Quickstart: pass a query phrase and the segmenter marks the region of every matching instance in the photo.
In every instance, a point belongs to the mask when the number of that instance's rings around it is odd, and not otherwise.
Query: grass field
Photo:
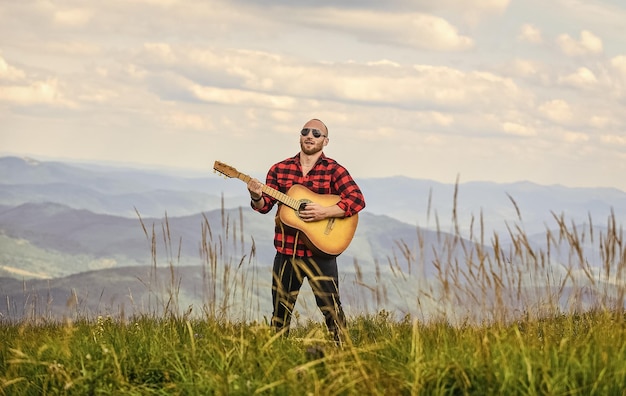
[[[374,316],[354,318],[349,322],[349,339],[341,349],[331,343],[320,324],[311,322],[294,330],[289,338],[273,335],[266,324],[221,323],[213,320],[143,317],[127,322],[103,318],[73,322],[5,325],[1,329],[3,342],[0,351],[0,393],[8,395],[148,395],[152,394],[203,395],[350,395],[354,394],[377,395],[623,395],[626,388],[626,334],[624,316],[604,310],[577,315],[562,315],[540,320],[522,320],[508,325],[470,326],[453,327],[445,323],[422,324],[411,320],[394,321],[384,312]]]
[[[491,250],[485,251],[485,237],[479,233],[474,245],[465,247],[469,255],[463,265],[445,260],[445,254],[439,255],[437,286],[419,291],[415,304],[423,300],[437,301],[441,308],[429,317],[400,316],[390,311],[350,316],[344,345],[336,347],[319,321],[299,320],[287,338],[273,333],[265,322],[230,319],[228,308],[238,296],[244,298],[236,259],[232,266],[219,254],[224,235],[216,236],[207,223],[201,255],[205,259],[207,301],[198,317],[178,309],[177,279],[163,280],[165,292],[156,299],[158,314],[83,317],[79,311],[62,322],[33,317],[18,321],[0,323],[0,395],[420,395],[626,395],[626,325],[625,302],[626,252],[621,228],[612,217],[600,233],[589,224],[584,230],[568,225],[562,218],[554,217],[561,230],[547,236],[547,250],[536,250],[521,230],[512,228],[513,248],[504,252],[497,236],[490,238]],[[562,264],[558,276],[554,274],[551,246],[567,244],[569,261]],[[599,262],[591,262],[583,255],[583,244],[596,244]],[[174,275],[176,248],[170,246],[169,250]],[[145,229],[147,239],[157,241],[156,232]],[[406,258],[419,257],[419,252],[404,251]],[[459,318],[460,306],[472,313]],[[455,238],[442,244],[455,244]],[[166,225],[163,233],[168,244]]]

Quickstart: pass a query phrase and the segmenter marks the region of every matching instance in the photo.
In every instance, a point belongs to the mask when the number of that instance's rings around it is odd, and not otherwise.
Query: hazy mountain
[[[123,309],[127,312],[149,305],[156,311],[163,297],[175,293],[178,306],[209,306],[227,294],[231,282],[241,301],[233,304],[242,312],[268,310],[268,275],[274,252],[272,244],[273,214],[261,215],[251,210],[245,185],[237,180],[226,180],[215,175],[198,178],[181,177],[168,173],[107,166],[46,162],[10,157],[0,158],[0,278],[0,297],[8,303],[0,305],[0,315],[18,317],[37,309],[58,317],[72,311],[86,313]],[[527,182],[506,184],[486,183],[447,184],[401,177],[358,180],[367,200],[367,208],[359,216],[359,228],[350,246],[340,257],[342,290],[348,309],[364,310],[388,307],[401,312],[413,312],[419,299],[419,309],[426,309],[423,287],[432,287],[442,275],[456,277],[456,282],[472,283],[478,269],[466,265],[494,265],[493,243],[497,242],[499,259],[510,263],[516,273],[524,274],[524,245],[533,250],[529,258],[554,276],[568,279],[577,275],[566,267],[582,260],[571,252],[572,237],[565,228],[576,231],[583,238],[573,243],[581,248],[583,260],[593,267],[601,267],[606,258],[599,246],[609,232],[609,216],[620,227],[626,211],[626,193],[613,189],[587,189],[539,185]],[[432,309],[441,310],[437,298],[432,297]]]
[[[457,229],[465,235],[482,233],[489,237],[494,231],[506,236],[507,225],[521,225],[527,233],[537,233],[556,226],[552,212],[578,224],[588,222],[590,217],[595,224],[603,224],[613,211],[617,219],[626,217],[626,193],[617,189],[605,188],[570,188],[562,186],[543,186],[528,182],[504,184],[477,182],[444,184],[432,181],[399,177],[358,179],[367,201],[367,213],[383,214],[409,224],[450,232]],[[238,180],[225,179],[214,174],[208,169],[206,177],[198,178],[179,177],[161,172],[112,167],[45,162],[13,157],[2,157],[0,161],[0,205],[16,206],[28,202],[57,202],[76,209],[84,209],[97,213],[135,218],[135,208],[146,217],[161,217],[166,213],[173,217],[190,215],[221,208],[248,207],[249,200],[244,184]]]
[[[135,219],[98,214],[53,203],[29,203],[13,208],[4,207],[0,212],[1,235],[0,240],[0,294],[7,303],[0,306],[0,316],[17,318],[36,313],[57,317],[78,312],[84,315],[105,311],[129,313],[150,306],[150,312],[160,312],[163,297],[175,293],[178,307],[194,305],[196,309],[213,301],[205,288],[212,286],[219,296],[224,296],[225,289],[246,290],[253,294],[234,304],[242,311],[248,303],[262,305],[267,313],[269,301],[270,266],[275,252],[272,246],[273,215],[264,216],[244,209],[217,210],[191,216]],[[409,290],[417,290],[410,276],[433,277],[436,273],[436,245],[443,239],[460,241],[450,235],[416,228],[386,216],[363,213],[360,217],[358,232],[349,248],[340,257],[342,290],[346,291],[346,306],[377,303],[378,308],[406,305],[400,284],[409,284]],[[444,247],[446,256],[462,262],[463,252],[460,245]]]
[[[94,213],[84,210],[76,210],[60,204],[50,203],[27,203],[14,208],[0,209],[0,225],[6,253],[13,240],[13,255],[3,258],[5,275],[10,275],[7,268],[18,268],[23,272],[42,274],[42,269],[23,260],[28,252],[39,261],[40,251],[47,251],[61,257],[65,255],[74,259],[66,261],[62,270],[49,266],[50,275],[44,277],[51,277],[55,274],[67,275],[89,270],[132,265],[151,265],[156,258],[158,265],[167,265],[172,261],[181,265],[200,265],[209,248],[219,249],[222,256],[242,257],[254,250],[255,259],[266,266],[271,263],[275,252],[272,244],[274,215],[261,215],[251,210],[236,209],[218,210],[182,217],[142,218],[139,214],[135,219]],[[455,239],[452,235],[421,229],[382,215],[364,213],[360,215],[358,231],[349,248],[342,254],[341,261],[352,265],[354,260],[363,265],[372,265],[376,260],[386,264],[390,258],[398,257],[398,268],[407,271],[419,257],[407,258],[411,253],[414,257],[419,249],[426,250],[425,257],[428,262],[434,259],[431,246],[438,244],[442,238]],[[10,264],[19,257],[23,258],[19,266]],[[18,254],[18,246],[22,246],[22,253]]]
[[[176,216],[193,214],[221,207],[223,196],[231,207],[247,204],[249,199],[242,194],[242,186],[235,183],[224,183],[224,179],[213,175],[202,178],[189,178],[172,176],[167,174],[123,168],[67,164],[55,162],[40,162],[35,160],[12,157],[2,157],[0,161],[0,204],[15,206],[29,202],[54,202],[63,204],[76,209],[86,209],[92,212],[130,217],[135,217],[135,208],[147,216],[161,216],[167,213]]]
[[[590,217],[597,224],[605,223],[612,212],[619,218],[626,218],[626,192],[610,188],[570,188],[556,185],[544,186],[528,182],[501,184],[486,182],[470,182],[457,185],[411,179],[403,177],[368,179],[359,181],[368,201],[368,210],[377,213],[384,213],[397,219],[430,228],[435,228],[438,220],[441,228],[449,232],[454,225],[454,213],[455,209],[459,229],[464,233],[469,233],[473,220],[473,233],[477,234],[481,232],[480,226],[481,218],[484,226],[483,232],[489,237],[494,231],[506,235],[507,225],[520,224],[528,233],[536,233],[557,226],[553,214],[559,216],[563,215],[568,222],[581,223],[588,223]]]

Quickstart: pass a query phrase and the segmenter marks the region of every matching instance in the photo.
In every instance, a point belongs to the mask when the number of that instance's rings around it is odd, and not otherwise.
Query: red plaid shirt
[[[345,212],[345,216],[352,216],[365,207],[365,202],[362,192],[347,170],[333,159],[326,157],[323,152],[306,177],[303,175],[300,160],[300,154],[277,163],[271,167],[267,174],[266,185],[281,192],[285,193],[295,184],[303,185],[313,192],[320,194],[333,194],[342,197],[337,204]],[[278,252],[288,255],[294,255],[300,257],[310,257],[314,254],[304,243],[301,238],[296,238],[296,230],[277,224],[275,230],[274,244]],[[261,213],[268,213],[278,201],[274,198],[263,194],[264,206],[258,209],[251,204],[252,208]]]

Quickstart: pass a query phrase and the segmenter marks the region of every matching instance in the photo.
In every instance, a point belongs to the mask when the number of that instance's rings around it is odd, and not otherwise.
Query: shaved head
[[[320,119],[314,118],[307,122],[304,126],[304,128],[314,128],[322,130],[328,138],[328,129],[326,125]]]

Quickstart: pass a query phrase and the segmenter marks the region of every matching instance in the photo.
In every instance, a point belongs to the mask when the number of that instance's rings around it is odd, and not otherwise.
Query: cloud
[[[586,133],[575,132],[569,131],[565,131],[561,133],[562,140],[567,143],[576,143],[587,142],[591,139],[590,138]]]
[[[25,72],[12,66],[7,63],[5,59],[0,56],[0,81],[16,81],[24,79],[26,75]]]
[[[7,2],[0,9],[2,45],[0,57],[0,119],[14,131],[5,141],[15,150],[33,145],[47,155],[73,155],[198,167],[209,155],[249,150],[269,156],[293,149],[293,131],[308,117],[317,116],[327,121],[333,133],[330,153],[359,165],[361,175],[402,171],[417,177],[453,177],[462,169],[465,178],[509,179],[518,177],[553,182],[544,170],[565,158],[581,158],[575,162],[599,174],[596,159],[575,149],[582,144],[597,152],[611,152],[600,161],[614,161],[625,129],[626,65],[622,35],[615,34],[623,15],[594,1],[592,9],[605,10],[603,14],[583,12],[590,9],[583,0],[556,0],[555,4],[501,0],[403,0],[350,2],[286,0],[131,0],[127,2],[55,2],[45,1]],[[377,150],[385,167],[361,163],[356,151]],[[62,133],[66,141],[83,142],[72,146],[46,141],[42,131]],[[515,167],[485,165],[476,159],[502,157],[502,164],[517,163]],[[559,174],[557,182],[587,184],[596,182]],[[259,156],[242,155],[250,168],[258,167]],[[602,175],[607,184],[625,185],[620,178]],[[172,150],[172,133],[182,137]],[[607,28],[600,21],[610,18]],[[465,164],[472,162],[474,174]]]
[[[42,46],[42,50],[58,55],[62,54],[70,56],[74,55],[79,56],[95,56],[100,54],[101,50],[100,46],[91,42],[71,40],[66,40],[62,41],[54,41],[47,43]]]
[[[153,42],[144,43],[143,47],[146,51],[146,53],[154,56],[161,62],[170,63],[176,61],[177,59],[174,53],[170,44],[166,43]]]
[[[166,114],[161,117],[166,123],[178,129],[204,131],[213,128],[213,124],[209,117],[180,111],[173,111]]]
[[[436,2],[425,0],[423,2],[433,3],[437,4],[441,7],[445,7],[448,9],[462,9],[471,15],[492,14],[499,14],[504,12],[508,7],[510,3],[510,0],[444,0]]]
[[[543,42],[542,34],[540,29],[531,24],[524,24],[521,28],[518,36],[518,40],[533,43],[538,44]]]
[[[564,84],[578,88],[585,88],[594,87],[598,84],[598,80],[593,72],[589,69],[585,67],[579,67],[576,72],[560,78],[559,82]]]
[[[423,13],[399,13],[364,10],[351,10],[329,8],[310,12],[300,18],[309,22],[352,34],[365,41],[405,46],[437,51],[462,51],[472,48],[474,44],[472,39],[459,33],[457,28],[443,18]]]
[[[598,54],[603,52],[603,44],[601,39],[589,31],[583,30],[580,34],[580,40],[575,39],[566,34],[560,35],[557,39],[557,43],[563,53],[569,56],[579,56],[591,54]]]
[[[613,57],[610,62],[611,66],[616,70],[623,76],[626,77],[626,55],[618,55],[620,56]]]
[[[178,87],[158,91],[165,92],[189,91],[195,98],[205,101],[232,105],[255,103],[277,109],[281,107],[291,108],[298,99],[313,101],[326,100],[338,102],[420,109],[424,111],[439,111],[443,109],[478,108],[487,104],[493,109],[529,101],[528,94],[512,80],[487,72],[468,72],[444,66],[416,65],[401,65],[395,62],[384,61],[374,62],[314,62],[257,51],[238,51],[179,46],[175,48],[164,44],[155,43],[146,47],[146,56],[140,56],[134,59],[136,69],[145,70],[155,76],[159,73],[159,60],[167,66],[168,79],[161,76],[156,80],[160,85],[169,81]]]
[[[626,147],[626,136],[620,135],[612,135],[606,134],[601,136],[601,141],[606,144],[609,145],[619,146]]]
[[[370,10],[383,10],[398,12],[407,12],[416,11],[428,13],[435,13],[439,11],[453,11],[455,12],[480,14],[501,13],[508,7],[510,0],[440,0],[436,2],[429,0],[388,0],[384,2],[377,0],[367,0],[343,2],[339,2],[332,0],[317,0],[316,5],[321,8],[334,7],[349,10],[369,9]],[[258,6],[261,8],[267,8],[270,6],[287,6],[293,9],[310,9],[311,1],[277,0],[234,0],[227,3],[230,4],[245,4],[249,6]]]
[[[501,69],[502,69],[501,73],[505,75],[509,75],[513,77],[518,77],[527,78],[536,77],[545,78],[545,67],[542,63],[535,60],[523,59],[516,58],[511,61],[506,63]]]
[[[255,106],[264,108],[281,109],[289,109],[294,107],[296,101],[292,97],[281,95],[272,95],[243,90],[229,89],[223,89],[212,87],[205,87],[194,85],[189,89],[199,99],[203,101],[228,105],[235,106]]]
[[[144,4],[153,5],[164,7],[170,7],[175,5],[178,4],[182,5],[185,0],[131,0],[127,0],[128,2],[132,2],[140,4]]]
[[[53,21],[57,24],[70,27],[84,26],[88,24],[92,18],[94,11],[89,9],[71,8],[73,9],[59,9],[53,12]]]
[[[607,116],[602,116],[594,115],[592,116],[591,116],[589,121],[589,125],[596,129],[606,129],[614,127],[618,125],[613,117]]]
[[[38,105],[43,104],[66,107],[72,107],[75,105],[64,98],[59,88],[58,80],[53,79],[42,81],[34,81],[22,85],[4,86],[0,91],[0,102],[4,102],[15,105],[24,106]]]
[[[513,122],[504,122],[502,125],[502,130],[506,133],[512,135],[524,137],[530,137],[538,135],[534,128],[517,123]]]
[[[59,81],[55,78],[50,78],[42,79],[29,76],[26,71],[22,70],[10,65],[4,58],[0,57],[0,102],[21,106],[26,106],[46,104],[56,106],[64,106],[71,107],[75,105],[64,98],[64,96],[59,87]]]
[[[565,100],[556,99],[544,103],[539,107],[539,111],[545,116],[549,119],[555,122],[560,123],[567,123],[572,120],[573,114],[570,106]]]
[[[614,131],[617,133],[624,129],[624,117],[615,111],[620,107],[618,103],[613,106],[608,105],[603,101],[597,102],[593,101],[589,102],[581,102],[574,95],[570,100],[560,99],[555,99],[546,101],[540,104],[537,109],[540,115],[551,123],[544,123],[543,128],[547,128],[552,123],[551,127],[568,129],[570,136],[575,136],[575,140],[581,140],[583,135],[587,139],[594,135],[601,133],[607,133]]]

